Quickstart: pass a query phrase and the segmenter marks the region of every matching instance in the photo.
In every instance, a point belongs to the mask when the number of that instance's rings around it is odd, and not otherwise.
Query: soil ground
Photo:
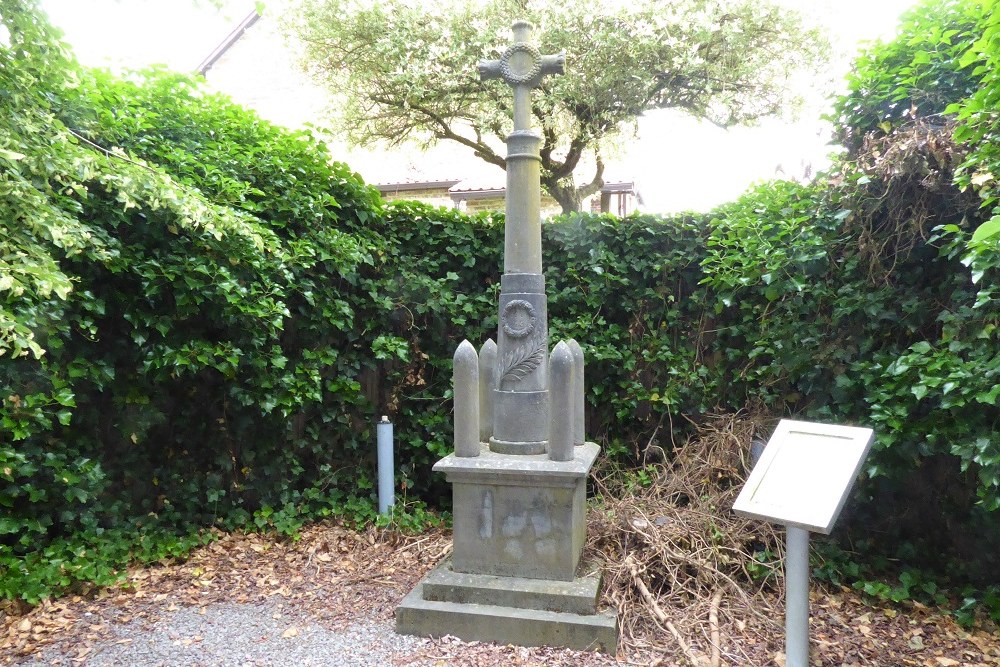
[[[142,619],[149,624],[184,605],[202,610],[213,604],[280,604],[310,618],[320,625],[334,630],[360,618],[391,619],[394,607],[422,576],[450,550],[451,535],[441,530],[410,537],[384,530],[354,531],[336,523],[309,526],[296,541],[252,534],[222,535],[219,540],[196,551],[185,562],[168,562],[130,570],[123,586],[49,601],[29,610],[9,606],[0,613],[0,665],[16,665],[46,646],[57,646],[67,665],[87,665],[87,657],[111,638],[115,625]],[[466,643],[450,637],[435,639],[413,654],[395,656],[394,665],[540,665],[590,667],[611,665],[712,666],[714,652],[719,665],[783,665],[781,618],[742,618],[721,594],[714,605],[716,622],[684,623],[684,610],[660,604],[666,623],[649,606],[633,605],[623,612],[622,624],[641,629],[624,637],[616,656],[539,648],[532,649],[483,643]],[[926,667],[1000,667],[1000,632],[992,624],[964,630],[946,612],[913,604],[887,607],[868,603],[853,592],[815,589],[812,599],[811,633],[815,667],[903,666]],[[781,609],[775,593],[757,592],[761,610]],[[712,627],[718,634],[718,651],[712,651]]]

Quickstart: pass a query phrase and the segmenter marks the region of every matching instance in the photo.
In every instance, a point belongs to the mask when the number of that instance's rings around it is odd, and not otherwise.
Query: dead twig
[[[453,543],[449,541],[441,551],[437,554],[428,558],[432,562],[436,562],[450,553],[453,547]]]
[[[700,663],[692,653],[690,648],[685,641],[679,632],[672,623],[668,621],[666,624],[667,629],[671,632],[692,667],[700,667]]]
[[[765,601],[780,599],[782,583],[780,568],[783,546],[776,531],[766,523],[742,519],[730,510],[746,478],[750,439],[766,425],[743,414],[720,416],[697,426],[697,434],[673,452],[670,460],[646,466],[645,471],[652,479],[642,484],[616,470],[597,471],[593,481],[602,504],[591,514],[587,557],[604,564],[604,601],[619,611],[622,650],[651,651],[663,656],[665,664],[684,664],[700,659],[699,667],[723,664],[722,640],[727,635],[727,649],[740,656],[751,647],[741,639],[754,634],[762,645],[774,644],[779,616]],[[725,619],[720,610],[723,596],[728,601]],[[739,624],[728,639],[727,623]]]
[[[638,570],[632,562],[631,569],[634,583],[637,588],[657,619],[674,637],[685,656],[693,667],[700,667],[689,646],[682,636],[653,597],[645,583],[642,579]]]
[[[720,667],[721,656],[719,622],[719,609],[724,591],[720,589],[715,594],[712,599],[709,614],[709,621],[711,637],[711,667]]]

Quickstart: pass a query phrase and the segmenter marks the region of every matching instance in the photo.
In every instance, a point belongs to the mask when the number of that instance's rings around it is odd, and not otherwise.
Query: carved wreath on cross
[[[517,85],[521,84],[535,86],[541,77],[542,57],[538,49],[529,43],[519,42],[511,45],[503,54],[500,59],[500,68],[503,79],[510,85]],[[527,54],[529,62],[514,63],[513,67],[511,62],[517,53]]]
[[[478,65],[479,73],[483,80],[501,78],[508,84],[515,87],[520,86],[537,87],[545,74],[562,74],[565,69],[565,61],[566,57],[564,52],[554,55],[542,55],[537,47],[527,40],[532,27],[529,22],[519,21],[513,25],[516,41],[504,51],[499,60],[481,60]]]
[[[521,339],[530,335],[534,332],[537,322],[537,315],[534,306],[528,301],[520,299],[515,299],[508,302],[504,307],[501,314],[501,319],[504,332],[509,338]]]

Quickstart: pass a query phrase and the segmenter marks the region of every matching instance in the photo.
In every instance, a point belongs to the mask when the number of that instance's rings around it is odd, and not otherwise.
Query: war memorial
[[[576,340],[558,342],[550,354],[541,243],[539,149],[542,139],[530,126],[530,96],[544,76],[564,74],[565,55],[541,55],[531,40],[532,25],[521,20],[513,25],[514,41],[498,60],[479,62],[481,78],[500,78],[514,90],[514,127],[507,140],[506,226],[497,341],[486,341],[479,352],[465,340],[454,355],[454,453],[440,460],[433,469],[445,475],[453,490],[454,543],[451,557],[428,574],[396,609],[396,628],[401,633],[428,636],[452,635],[467,640],[488,640],[521,645],[542,645],[615,652],[618,632],[616,613],[597,610],[602,575],[580,560],[586,533],[586,482],[601,448],[584,437],[584,355]]]

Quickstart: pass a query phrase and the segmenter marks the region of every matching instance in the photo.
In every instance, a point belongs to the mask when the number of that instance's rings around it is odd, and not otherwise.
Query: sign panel
[[[733,506],[733,510],[740,515],[798,527],[824,534],[830,533],[874,440],[873,429],[787,420],[781,420]]]

